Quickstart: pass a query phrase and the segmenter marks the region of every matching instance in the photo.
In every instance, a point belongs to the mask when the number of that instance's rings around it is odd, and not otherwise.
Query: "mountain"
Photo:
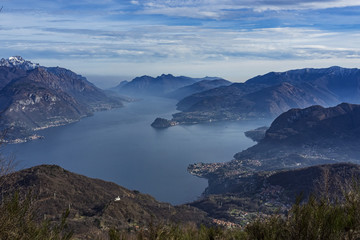
[[[0,186],[2,197],[12,196],[17,191],[22,199],[26,194],[31,194],[32,198],[32,208],[36,209],[35,218],[39,221],[46,219],[53,221],[58,221],[62,213],[69,209],[70,213],[67,222],[70,228],[74,230],[75,238],[84,239],[106,239],[109,228],[113,227],[120,230],[132,231],[142,229],[150,224],[171,223],[173,224],[180,223],[184,224],[191,223],[199,224],[208,222],[205,213],[189,206],[173,206],[167,203],[159,202],[149,195],[142,194],[137,191],[132,191],[122,187],[114,183],[90,178],[70,172],[56,165],[42,165],[27,169],[5,176],[5,182]]]
[[[20,69],[27,71],[28,70],[32,70],[41,66],[37,63],[33,63],[24,59],[20,56],[14,56],[7,59],[2,58],[0,61],[0,67],[4,67]]]
[[[284,144],[301,144],[304,142],[333,141],[337,140],[346,141],[359,141],[358,137],[360,136],[360,105],[343,103],[334,107],[326,108],[319,106],[313,106],[303,109],[292,109],[284,113],[274,120],[270,127],[266,132],[263,142],[284,142]]]
[[[360,150],[358,146],[360,145],[360,105],[343,103],[335,107],[327,108],[319,106],[313,106],[303,109],[292,109],[276,118],[271,125],[265,132],[265,137],[255,145],[234,155],[234,160],[225,163],[195,164],[190,166],[189,171],[194,174],[201,177],[219,179],[237,176],[242,176],[254,171],[266,171],[284,169],[298,168],[322,164],[328,164],[340,162],[347,162],[360,163]]]
[[[114,88],[120,89],[124,86],[130,82],[126,80],[122,81]]]
[[[249,222],[268,217],[274,214],[286,214],[290,207],[294,204],[297,197],[302,196],[302,200],[307,201],[311,194],[319,199],[325,197],[331,201],[338,203],[343,201],[346,194],[356,189],[356,180],[360,178],[360,165],[348,163],[336,163],[338,164],[321,165],[298,169],[267,172],[258,172],[239,178],[239,177],[220,179],[213,179],[212,182],[206,190],[203,198],[190,204],[208,213],[210,217],[224,221],[231,222],[245,227]]]
[[[252,130],[247,130],[249,131],[244,132],[245,136],[251,139],[256,142],[260,142],[261,140],[265,138],[265,134],[268,129],[268,127],[267,126],[263,126]]]
[[[167,94],[168,97],[174,98],[179,100],[185,98],[185,97],[190,95],[208,90],[222,86],[227,86],[231,84],[231,82],[220,78],[219,79],[211,80],[202,80],[193,84],[180,88],[174,91]]]
[[[22,77],[26,75],[26,70],[21,69],[21,68],[10,67],[0,66],[0,90],[13,80],[17,78]]]
[[[217,79],[212,77],[198,78],[193,78],[182,76],[174,76],[170,74],[163,74],[155,78],[148,76],[143,76],[134,78],[131,82],[122,81],[119,85],[112,89],[113,90],[121,94],[133,96],[137,97],[146,96],[159,96],[163,97],[178,89],[188,85],[194,84],[196,82],[204,80],[209,81]]]
[[[293,70],[279,73],[273,72],[247,80],[245,83],[235,83],[228,86],[220,87],[191,95],[178,102],[177,107],[181,112],[173,115],[173,120],[182,123],[194,123],[206,121],[231,120],[262,118],[274,118],[283,112],[293,108],[302,108],[314,105],[332,106],[343,102],[360,103],[360,70],[355,68],[351,69],[336,67],[329,67],[331,68],[317,69],[308,68],[306,69]]]
[[[286,213],[295,201],[296,197],[301,196],[303,200],[307,200],[311,194],[319,198],[324,197],[332,202],[340,202],[345,198],[345,194],[358,189],[358,179],[360,179],[360,121],[360,105],[343,103],[334,107],[326,108],[319,106],[313,106],[302,109],[292,109],[282,114],[274,120],[269,128],[265,127],[256,129],[247,134],[258,141],[256,145],[236,154],[233,160],[223,163],[197,163],[189,166],[187,171],[196,176],[208,179],[208,186],[203,194],[203,198],[190,204],[208,213],[210,217],[244,226],[251,221],[268,217],[273,214]]]
[[[306,200],[310,193],[317,194],[331,194],[334,201],[341,199],[343,192],[352,186],[353,181],[359,179],[360,175],[360,157],[360,105],[344,103],[328,109],[320,106],[313,106],[303,109],[292,109],[282,114],[274,120],[269,128],[258,128],[253,133],[259,142],[254,146],[236,154],[233,160],[223,163],[197,163],[189,166],[187,171],[196,176],[208,179],[208,186],[204,193],[204,198],[192,204],[194,206],[208,212],[211,217],[231,221],[243,225],[252,220],[279,212],[286,212],[294,201],[296,196],[303,192],[303,196]]]
[[[26,61],[19,57],[13,57],[8,60],[2,59],[0,69],[0,127],[2,131],[7,131],[7,139],[14,141],[19,141],[32,135],[35,130],[61,125],[76,121],[83,117],[91,115],[95,111],[108,109],[123,106],[122,99],[109,96],[102,90],[96,87],[84,77],[64,68],[56,67],[45,67]]]
[[[360,105],[342,103],[337,106],[329,108],[325,108],[320,106],[313,106],[303,109],[292,109],[282,114],[274,120],[270,127],[265,133],[265,137],[259,143],[252,147],[236,154],[234,161],[239,163],[246,159],[246,161],[241,164],[250,168],[259,169],[268,169],[291,168],[301,167],[319,164],[332,163],[344,161],[358,163],[360,162],[360,151],[358,147],[360,143]]]

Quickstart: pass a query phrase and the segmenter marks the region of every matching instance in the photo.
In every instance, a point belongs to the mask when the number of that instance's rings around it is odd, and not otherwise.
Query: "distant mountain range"
[[[231,82],[220,78],[219,79],[209,80],[202,80],[190,85],[185,86],[181,88],[174,90],[174,91],[167,94],[167,97],[174,98],[180,100],[184,98],[193,94],[205,91],[222,86],[227,86],[232,84]]]
[[[313,105],[332,106],[343,102],[360,103],[360,70],[337,67],[329,67],[331,68],[317,69],[309,68],[278,73],[274,72],[252,78],[244,83],[235,83],[228,86],[223,86],[191,95],[179,101],[177,105],[178,110],[183,111],[174,115],[172,120],[181,123],[195,123],[207,121],[232,120],[267,118],[273,119],[280,114],[292,108],[303,108]]]
[[[21,198],[30,193],[33,197],[31,207],[36,210],[34,218],[39,222],[45,219],[51,221],[58,221],[63,213],[69,208],[70,212],[67,222],[68,226],[74,231],[74,237],[77,239],[108,239],[108,230],[112,227],[120,230],[129,231],[135,231],[147,227],[151,224],[201,224],[205,224],[210,222],[205,213],[195,208],[186,205],[180,206],[173,206],[168,203],[158,202],[153,197],[141,193],[137,191],[132,191],[111,182],[90,178],[70,172],[56,165],[41,165],[13,173],[0,179],[0,198],[12,197],[17,192]]]
[[[170,74],[163,74],[155,78],[148,76],[135,77],[131,82],[125,81],[122,82],[117,86],[111,89],[123,95],[127,95],[135,97],[151,96],[155,96],[177,98],[182,98],[190,94],[201,91],[206,90],[217,87],[217,86],[226,85],[230,82],[219,78],[213,77],[197,78],[193,78],[182,76],[174,76]]]
[[[108,109],[123,106],[123,99],[116,97],[110,97],[105,92],[86,80],[86,78],[71,71],[60,67],[45,67],[27,61],[20,57],[11,57],[10,59],[0,59],[0,129],[7,132],[6,138],[13,141],[21,141],[30,137],[35,130],[61,125],[76,121],[85,116],[91,115],[95,111]]]

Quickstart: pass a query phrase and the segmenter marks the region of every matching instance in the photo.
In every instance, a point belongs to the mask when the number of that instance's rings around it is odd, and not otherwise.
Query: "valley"
[[[266,0],[204,0],[46,1],[3,0],[0,6],[0,239],[31,240],[250,240],[360,240],[360,47],[359,42],[360,0],[306,0],[302,1]]]
[[[18,57],[7,60],[1,61],[3,87],[0,91],[3,109],[1,127],[12,130],[4,142],[19,143],[6,146],[5,157],[15,154],[18,162],[17,172],[5,176],[0,187],[3,195],[12,196],[17,190],[24,196],[28,191],[36,192],[37,221],[43,218],[56,222],[61,214],[55,205],[70,209],[69,225],[80,238],[90,239],[93,235],[104,236],[110,228],[115,226],[120,231],[136,232],[151,224],[191,224],[234,228],[245,227],[257,219],[264,220],[276,214],[285,215],[295,202],[295,198],[301,194],[305,203],[312,194],[318,194],[319,199],[325,192],[329,199],[342,199],[344,192],[350,191],[351,179],[360,177],[359,163],[360,105],[347,103],[333,104],[345,99],[355,100],[359,92],[351,90],[358,87],[358,70],[333,67],[326,69],[308,69],[294,70],[283,73],[271,73],[251,79],[244,83],[233,83],[217,77],[193,78],[168,74],[156,77],[144,76],[120,83],[117,87],[104,91],[89,82],[83,77],[67,69],[43,67]],[[333,85],[347,77],[352,84],[338,92]],[[177,112],[195,99],[200,100],[189,108],[197,110]],[[103,180],[91,179],[87,177],[95,177]]]
[[[73,172],[114,182],[125,187],[150,194],[159,200],[177,204],[193,201],[199,197],[207,185],[207,181],[190,175],[186,170],[188,165],[197,162],[201,159],[209,163],[221,161],[225,159],[231,159],[232,155],[240,149],[245,149],[253,145],[253,141],[246,137],[242,132],[255,128],[260,124],[264,125],[264,122],[238,122],[192,125],[187,126],[183,125],[161,130],[152,128],[150,124],[155,117],[159,115],[166,118],[176,111],[174,100],[169,101],[162,98],[147,98],[143,101],[138,101],[126,104],[125,107],[106,111],[97,112],[92,116],[71,124],[54,128],[44,129],[37,133],[45,138],[20,144],[10,144],[5,147],[10,156],[14,155],[17,162],[17,170],[43,164],[55,164]]]

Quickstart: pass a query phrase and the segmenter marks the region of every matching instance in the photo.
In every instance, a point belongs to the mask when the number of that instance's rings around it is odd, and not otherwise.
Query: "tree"
[[[66,240],[72,238],[72,231],[67,229],[66,220],[69,214],[69,210],[65,212],[59,222],[50,224],[50,222],[45,220],[40,223],[36,222],[34,218],[37,209],[34,208],[33,200],[35,200],[31,193],[29,193],[21,199],[19,196],[19,192],[14,192],[16,194],[4,196],[3,192],[3,188],[15,168],[14,157],[6,157],[0,153],[0,189],[1,193],[0,212],[0,239],[4,240],[7,239],[18,239],[25,240],[29,239],[48,240]],[[0,147],[3,147],[4,142],[0,140]]]

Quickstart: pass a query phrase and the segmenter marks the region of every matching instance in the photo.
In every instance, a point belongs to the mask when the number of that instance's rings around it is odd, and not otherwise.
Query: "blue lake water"
[[[254,121],[236,122],[222,122],[181,126],[177,126],[162,130],[153,129],[150,125],[157,116],[170,118],[172,113],[176,112],[175,107],[176,101],[158,98],[152,98],[141,101],[127,104],[124,108],[95,113],[92,117],[85,118],[76,123],[65,126],[47,129],[39,132],[45,139],[26,143],[6,146],[6,151],[10,151],[15,155],[18,169],[30,167],[41,164],[56,164],[68,170],[91,177],[111,181],[130,189],[150,194],[158,200],[178,204],[193,201],[199,197],[207,185],[207,181],[190,175],[187,171],[188,164],[198,162],[222,162],[231,160],[235,153],[251,146],[255,143],[244,136],[244,131],[262,126],[269,122]]]

